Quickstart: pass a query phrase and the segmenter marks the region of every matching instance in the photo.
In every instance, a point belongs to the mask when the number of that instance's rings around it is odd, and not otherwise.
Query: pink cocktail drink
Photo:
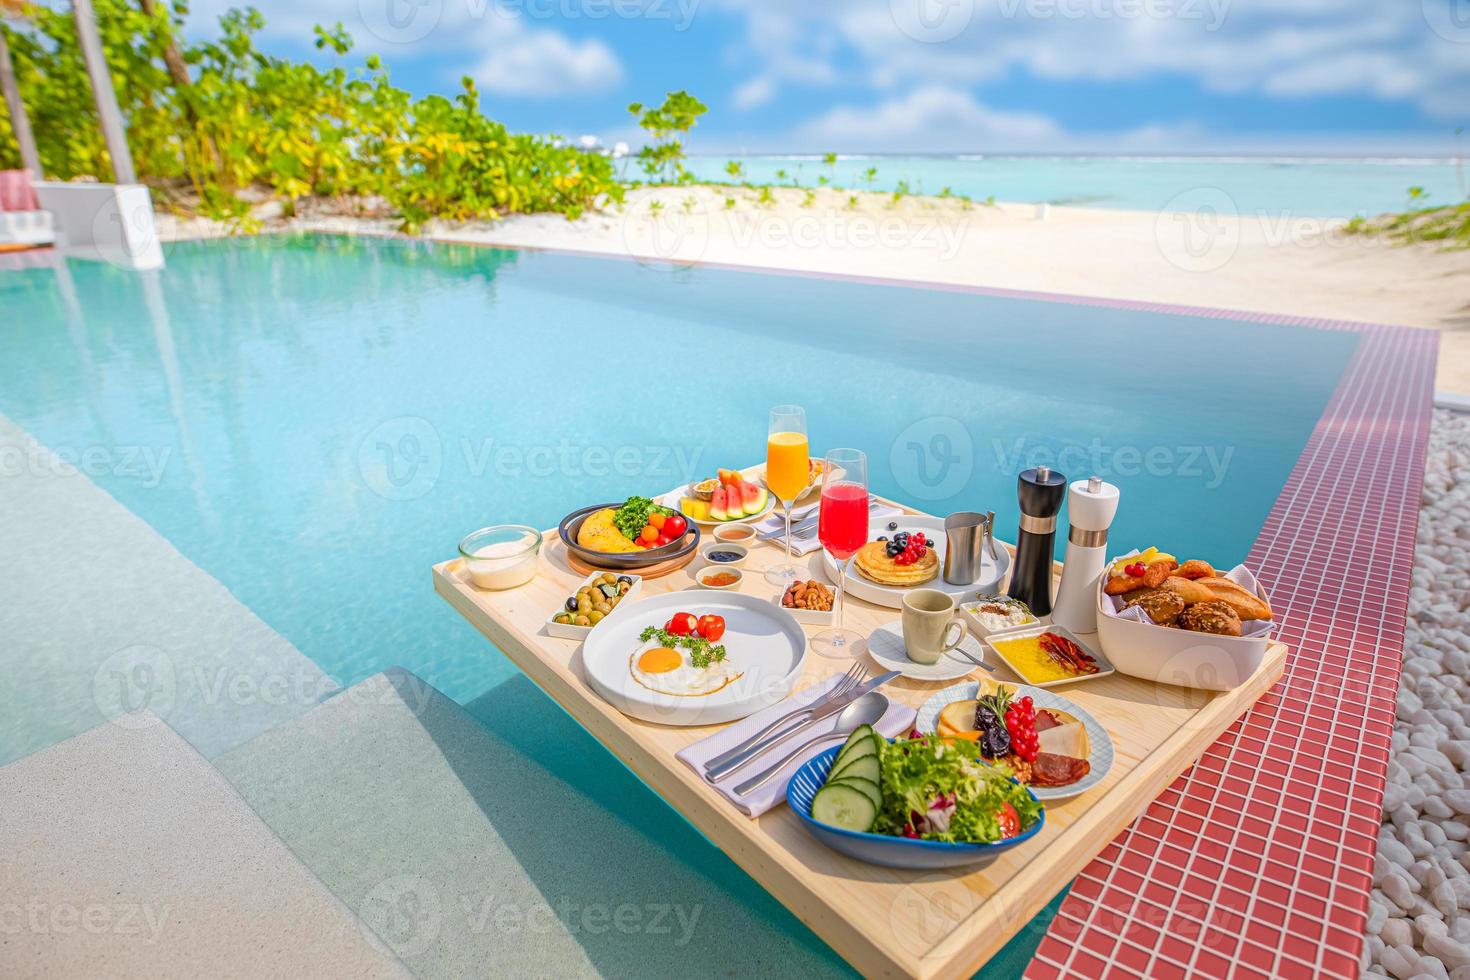
[[[867,490],[863,485],[845,481],[832,484],[823,490],[820,503],[818,530],[820,543],[838,562],[844,562],[853,556],[867,541],[869,526],[869,500]]]

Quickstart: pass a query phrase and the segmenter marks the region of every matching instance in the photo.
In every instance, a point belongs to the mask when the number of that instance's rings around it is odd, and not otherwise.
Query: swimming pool
[[[94,263],[69,263],[81,320],[69,312],[51,271],[33,269],[0,277],[9,324],[0,334],[0,410],[50,448],[115,447],[117,457],[92,477],[345,686],[392,665],[406,666],[458,701],[468,701],[514,672],[434,598],[425,573],[468,529],[503,520],[548,527],[577,505],[666,489],[719,466],[747,465],[760,455],[768,406],[789,401],[806,405],[814,450],[850,444],[869,450],[874,490],[931,511],[996,509],[1002,537],[1014,538],[1016,473],[1041,460],[1077,478],[1097,471],[1124,490],[1113,541],[1146,547],[1166,527],[1172,545],[1228,564],[1242,559],[1352,352],[1355,335],[891,286],[365,238],[268,237],[175,244],[157,280]]]

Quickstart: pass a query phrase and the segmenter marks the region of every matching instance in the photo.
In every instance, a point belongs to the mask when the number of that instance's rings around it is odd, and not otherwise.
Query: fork
[[[732,760],[746,753],[759,754],[752,750],[791,721],[811,713],[845,696],[865,680],[868,673],[866,666],[854,663],[830,691],[812,703],[782,715],[767,726],[738,745],[706,761],[703,766],[706,772],[720,768]]]

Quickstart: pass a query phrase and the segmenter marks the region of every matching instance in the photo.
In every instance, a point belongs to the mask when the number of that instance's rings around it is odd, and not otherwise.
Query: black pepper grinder
[[[1056,523],[1067,489],[1067,478],[1045,466],[1022,471],[1018,479],[1018,495],[1021,512],[1014,565],[1008,594],[1025,603],[1037,617],[1048,615],[1052,609],[1051,589]]]

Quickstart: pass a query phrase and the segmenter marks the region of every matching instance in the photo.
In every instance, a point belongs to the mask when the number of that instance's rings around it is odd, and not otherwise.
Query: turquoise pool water
[[[996,509],[1004,538],[1015,529],[1017,471],[1043,461],[1077,478],[1096,471],[1123,487],[1114,540],[1120,547],[1162,544],[1229,564],[1244,556],[1352,353],[1356,335],[900,287],[376,239],[268,237],[173,245],[162,273],[141,275],[93,262],[0,274],[0,412],[82,471],[342,686],[402,665],[445,692],[534,764],[606,808],[748,912],[767,950],[798,949],[791,972],[841,968],[828,950],[528,687],[515,669],[434,595],[428,573],[470,528],[510,520],[548,527],[577,505],[664,490],[721,466],[748,465],[763,453],[767,408],[788,401],[806,405],[815,450],[850,444],[868,449],[874,490],[933,511]],[[69,668],[66,649],[37,656],[0,646],[0,659],[41,719],[79,688],[91,712],[93,664]],[[66,735],[0,724],[0,763]],[[1046,927],[1041,916],[985,973],[1015,975]],[[60,523],[31,531],[70,542],[74,528]],[[178,614],[164,605],[152,613],[165,628]],[[0,475],[30,463],[4,455]],[[39,662],[56,676],[35,676],[26,663]]]
[[[1169,545],[1228,564],[1244,556],[1351,353],[1356,335],[816,279],[643,265],[626,261],[361,239],[268,237],[175,245],[155,279],[94,263],[70,262],[80,321],[48,269],[0,274],[0,409],[51,448],[117,450],[92,477],[345,686],[394,664],[407,667],[462,703],[514,672],[431,591],[428,566],[451,555],[463,532],[505,520],[547,527],[578,505],[667,489],[701,473],[760,459],[770,404],[805,404],[814,448],[854,445],[869,451],[873,489],[932,511],[996,509],[1003,537],[1014,538],[1016,473],[1041,460],[1076,478],[1096,470],[1123,488],[1113,540],[1121,546]]]

